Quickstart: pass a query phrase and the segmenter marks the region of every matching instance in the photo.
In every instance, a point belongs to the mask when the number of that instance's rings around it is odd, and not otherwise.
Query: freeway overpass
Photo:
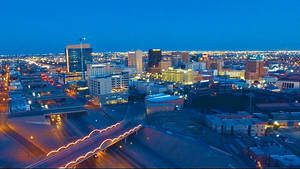
[[[56,94],[54,95],[48,95],[37,97],[31,97],[31,100],[33,101],[37,101],[41,100],[39,101],[45,100],[43,101],[51,100],[66,99],[71,98],[65,94]]]
[[[46,117],[52,114],[54,115],[59,114],[63,115],[64,114],[73,114],[88,113],[88,109],[87,109],[82,106],[73,106],[65,107],[67,106],[63,106],[61,107],[48,109],[42,110],[27,111],[25,112],[11,113],[7,115],[10,117],[16,117],[29,116],[40,115],[44,115]]]
[[[93,130],[90,134],[67,145],[58,148],[58,149],[50,151],[45,157],[45,158],[37,162],[26,167],[27,168],[69,168],[75,166],[85,160],[97,153],[104,150],[110,146],[120,141],[121,140],[125,139],[130,135],[138,131],[143,125],[135,125],[137,126],[128,125],[123,122],[120,122],[115,124],[104,129],[98,130],[100,129]]]

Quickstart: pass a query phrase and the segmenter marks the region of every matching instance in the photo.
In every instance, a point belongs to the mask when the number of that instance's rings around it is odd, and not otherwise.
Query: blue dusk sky
[[[80,37],[84,36],[95,52],[112,51],[125,51],[138,49],[145,50],[152,48],[160,48],[164,50],[300,50],[300,0],[6,0],[2,0],[0,7],[1,22],[0,27],[0,54],[8,54],[52,53],[64,52],[65,45],[78,43]]]

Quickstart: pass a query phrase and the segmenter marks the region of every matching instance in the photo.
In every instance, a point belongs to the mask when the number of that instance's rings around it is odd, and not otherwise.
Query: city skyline
[[[179,1],[153,1],[149,2],[131,1],[104,2],[90,1],[83,3],[76,1],[47,1],[42,3],[38,1],[7,1],[3,3],[4,8],[0,13],[3,17],[2,26],[0,46],[0,54],[9,54],[54,53],[62,52],[66,44],[78,44],[80,37],[85,36],[88,43],[92,44],[95,51],[103,52],[112,51],[129,51],[139,49],[145,51],[151,48],[159,48],[165,50],[300,50],[300,43],[299,22],[300,18],[298,14],[300,2],[292,0],[287,3],[278,0],[274,1],[260,1],[242,2],[234,0],[223,2],[215,2],[193,1],[186,3]]]
[[[88,0],[84,1],[74,0],[12,0],[1,2],[0,52],[0,168],[229,168],[300,168],[300,0],[253,0],[249,1],[237,0],[188,0],[120,0],[110,1]]]

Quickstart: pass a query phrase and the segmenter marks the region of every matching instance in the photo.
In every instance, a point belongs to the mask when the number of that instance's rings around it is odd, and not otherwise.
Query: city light
[[[75,145],[88,139],[95,133],[100,133],[105,132],[122,124],[119,122],[117,123],[112,125],[107,127],[107,128],[99,130],[100,129],[96,129],[90,132],[89,135],[86,136],[82,138],[68,144],[64,146],[62,146],[55,150],[53,150],[46,154],[48,155],[45,156],[49,156],[55,153],[57,153],[61,151],[62,150],[69,148],[71,146]]]
[[[66,168],[70,167],[70,166],[75,164],[81,160],[82,160],[93,154],[94,154],[98,151],[100,151],[114,144],[120,140],[123,139],[134,132],[138,131],[142,126],[143,125],[139,125],[125,132],[117,137],[116,137],[112,139],[106,139],[100,143],[99,147],[98,147],[93,150],[88,152],[84,155],[77,158],[76,159],[76,160],[70,162],[65,165],[65,166],[59,168]],[[101,147],[106,143],[108,142],[109,144],[104,147]],[[120,148],[122,148],[121,146]]]
[[[300,148],[299,144],[300,116],[300,52],[299,39],[300,35],[299,14],[300,1],[253,2],[182,1],[178,2],[166,0],[162,3],[141,1],[120,3],[113,1],[84,1],[68,3],[23,2],[3,1],[1,11],[2,16],[0,62],[0,142],[1,148],[0,167],[18,168],[186,168],[300,168]]]

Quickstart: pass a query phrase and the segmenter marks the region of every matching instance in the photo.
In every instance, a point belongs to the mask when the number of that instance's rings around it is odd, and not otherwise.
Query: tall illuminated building
[[[140,50],[136,50],[135,54],[136,52],[136,65],[137,73],[142,73],[143,71],[143,52]]]
[[[143,71],[143,52],[141,50],[137,50],[135,51],[129,51],[128,54],[128,67],[135,68],[136,68],[137,73],[142,73]]]
[[[185,52],[181,52],[182,62],[187,63],[191,62],[190,61],[190,57],[189,53]]]
[[[201,60],[204,61],[208,60],[209,59],[209,55],[207,53],[203,53],[205,54],[202,54]]]
[[[88,79],[90,77],[102,77],[107,76],[111,74],[111,65],[108,63],[104,64],[89,64],[87,67],[87,75]]]
[[[159,63],[162,59],[162,53],[161,49],[150,49],[148,53],[148,60],[149,58],[148,64],[148,68],[157,67],[159,66]]]
[[[217,60],[217,65],[218,75],[224,75],[224,70],[223,69],[224,65],[224,61],[222,57],[221,59]]]
[[[81,54],[81,46],[79,45],[68,45],[66,48],[65,55],[66,53],[67,71],[69,73],[78,73],[78,72],[82,73]],[[87,69],[87,64],[92,63],[92,49],[89,44],[82,44],[83,65],[83,70],[86,71]]]
[[[263,75],[265,75],[266,71],[264,68],[264,63],[263,56],[259,55],[249,55],[246,63],[245,70],[245,79],[251,81],[255,81],[255,80],[259,81],[261,80]]]
[[[134,51],[129,51],[128,54],[128,67],[133,68],[136,66],[136,52]]]
[[[182,62],[185,63],[189,63],[190,61],[190,56],[188,52],[172,52],[173,65],[178,65],[182,63]],[[180,57],[180,62],[179,60]]]
[[[159,66],[154,66],[148,69],[148,72],[153,73],[162,73],[162,71],[166,70],[170,67],[171,67],[172,62],[171,59],[164,59],[166,60],[161,60],[158,65]]]
[[[175,67],[180,66],[182,63],[182,57],[177,53],[179,52],[174,52],[173,54],[172,52],[171,63],[172,61],[172,66]]]
[[[170,82],[174,82],[183,84],[184,85],[190,85],[196,83],[198,78],[198,72],[195,72],[190,69],[186,70],[180,69],[175,69],[171,67],[168,68],[168,69],[162,72],[162,80]]]

